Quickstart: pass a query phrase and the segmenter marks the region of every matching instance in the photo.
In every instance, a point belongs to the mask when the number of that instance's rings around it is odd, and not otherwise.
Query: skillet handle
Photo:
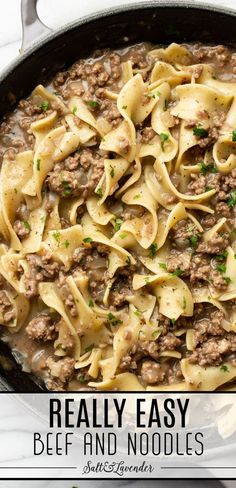
[[[35,41],[40,37],[47,34],[51,32],[51,29],[46,26],[40,19],[37,12],[37,0],[21,0],[21,9],[22,31],[22,43],[20,52],[24,51]]]

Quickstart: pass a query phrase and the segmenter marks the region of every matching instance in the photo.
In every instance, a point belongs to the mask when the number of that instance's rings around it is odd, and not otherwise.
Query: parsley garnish
[[[123,222],[123,220],[118,218],[115,220],[115,225],[114,227],[115,231],[119,231],[121,226]]]
[[[129,267],[131,264],[131,258],[128,256],[127,255],[126,263]]]
[[[205,188],[205,192],[211,191],[213,188],[210,186],[206,186]]]
[[[66,249],[67,248],[68,248],[70,244],[68,240],[65,240],[67,241],[63,241],[65,242],[63,243]]]
[[[94,303],[92,299],[90,299],[88,304],[90,308],[93,308],[94,307]]]
[[[77,111],[77,107],[75,107],[77,106],[73,107],[72,112],[74,115],[75,115]]]
[[[220,273],[225,273],[226,271],[226,265],[224,264],[218,264],[216,267],[217,271],[222,272]]]
[[[227,365],[221,365],[220,368],[221,371],[224,372],[229,372],[229,369]]]
[[[136,200],[140,198],[141,196],[142,195],[138,194],[134,196],[133,199]]]
[[[89,243],[93,242],[93,239],[91,237],[87,237],[83,239],[84,244],[85,243]]]
[[[114,166],[113,168],[110,164],[110,174],[111,178],[113,178],[115,174]]]
[[[228,284],[232,282],[230,281],[232,281],[230,277],[225,276],[223,277],[224,281]]]
[[[183,296],[183,309],[185,310],[187,305],[186,300],[185,296],[184,298]]]
[[[92,101],[88,101],[87,104],[93,108],[98,108],[99,106],[99,102],[98,101],[90,100]]]
[[[206,164],[203,162],[201,163],[198,164],[198,165],[200,168],[200,172],[205,175],[209,172],[212,173],[217,173],[218,171],[218,169],[213,165],[215,164]]]
[[[233,130],[232,133],[232,141],[235,142],[236,142],[236,130]]]
[[[121,239],[125,239],[127,236],[127,234],[125,233],[120,234],[119,236]]]
[[[99,197],[100,198],[104,197],[103,196],[103,191],[101,187],[99,187],[96,191],[96,193]]]
[[[49,108],[49,102],[47,100],[43,101],[40,105],[39,103],[39,107],[41,110],[46,112]]]
[[[198,235],[194,235],[188,238],[191,246],[194,248],[197,246],[199,237]]]
[[[63,186],[64,189],[63,194],[65,196],[70,196],[72,192],[72,189],[67,181],[65,181],[65,180],[61,182]]]
[[[175,271],[171,273],[172,275],[177,276],[181,276],[183,274],[183,270],[181,268],[177,267]]]
[[[217,254],[215,257],[216,260],[219,261],[223,261],[228,255],[228,251],[226,250],[220,254]]]
[[[170,320],[171,324],[174,326],[176,322],[176,320],[177,319],[173,318],[171,319]]]
[[[203,138],[207,137],[208,135],[208,130],[205,129],[199,125],[198,126],[194,126],[193,129],[193,133],[196,137]]]
[[[122,320],[121,320],[117,318],[110,312],[108,314],[108,319],[111,323],[112,327],[113,326],[119,325],[123,323]]]
[[[229,197],[227,201],[228,202],[226,202],[229,207],[232,207],[236,205],[236,190],[232,190],[229,195]]]
[[[164,263],[159,263],[159,267],[165,270],[167,269],[167,265]]]
[[[40,171],[40,166],[41,160],[39,159],[37,159],[37,163],[36,167],[37,171]]]
[[[27,230],[31,231],[31,227],[28,221],[26,220],[24,221],[23,222],[24,226]]]
[[[157,244],[156,243],[152,243],[154,244],[151,244],[149,248],[148,247],[149,253],[148,255],[150,258],[154,258],[157,252],[158,248]]]
[[[54,233],[52,234],[55,240],[58,242],[60,241],[61,233],[58,231],[54,231],[56,232],[52,232]]]
[[[126,110],[127,109],[127,105],[123,105],[125,106],[122,106],[122,109]]]
[[[80,375],[78,378],[78,379],[80,383],[84,383],[85,382],[85,378],[84,375]]]
[[[169,139],[169,134],[167,133],[161,133],[160,136],[161,141],[161,145],[162,151],[164,151],[164,147],[165,141],[166,143]]]

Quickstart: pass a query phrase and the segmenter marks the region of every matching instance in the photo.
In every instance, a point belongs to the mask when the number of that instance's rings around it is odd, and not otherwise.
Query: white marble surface
[[[124,3],[134,3],[134,0],[67,0],[39,0],[38,5],[38,11],[43,21],[52,28],[60,26],[76,18],[105,8]],[[0,71],[18,55],[21,44],[20,0],[1,0],[0,5]],[[74,481],[0,481],[0,488],[23,488],[27,487],[40,488],[70,488],[74,487],[83,488],[111,488],[121,486],[125,488],[126,486],[138,488],[143,488],[145,482],[115,481],[113,483],[109,481],[101,482],[97,481],[93,482],[87,481],[80,482]],[[183,488],[212,487],[216,488],[217,484],[214,482],[205,483],[201,481],[191,482],[183,482],[180,480],[176,482],[155,482],[151,481],[145,483],[150,488],[158,488],[164,486],[167,488],[171,488],[175,486]],[[0,418],[0,428],[4,423],[4,429],[9,431],[13,428],[19,428],[19,423],[17,418],[13,418],[10,401],[2,397],[0,402],[4,402],[4,409],[5,413],[4,418]],[[216,5],[224,5],[232,8],[236,7],[236,0],[208,0],[208,3]],[[7,456],[6,445],[2,437],[0,440],[0,456],[4,451]],[[228,481],[224,483],[227,488],[232,488],[236,487],[236,481]],[[17,455],[17,446],[15,446],[15,451]],[[193,5],[196,0],[192,0]]]

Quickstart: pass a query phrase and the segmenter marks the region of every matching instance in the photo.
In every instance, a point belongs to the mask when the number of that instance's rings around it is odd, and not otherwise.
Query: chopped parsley
[[[92,308],[94,307],[94,303],[92,299],[90,299],[88,305],[91,309]]]
[[[211,191],[213,188],[210,186],[206,186],[205,188],[205,192]]]
[[[94,344],[92,344],[88,346],[85,348],[85,353],[90,351],[94,348]]]
[[[127,105],[123,105],[122,108],[122,109],[126,110],[127,109]]]
[[[170,320],[171,324],[174,326],[176,324],[176,320],[177,319],[173,318],[171,319]]]
[[[223,277],[224,281],[228,284],[232,282],[230,281],[232,281],[230,277],[225,276]]]
[[[91,237],[87,237],[83,239],[84,244],[85,243],[89,243],[93,242],[93,239]]]
[[[24,221],[23,222],[24,226],[27,230],[31,231],[31,227],[28,221],[26,220]]]
[[[188,238],[190,243],[191,247],[195,248],[197,246],[198,242],[200,236],[198,235],[195,235],[191,236]]]
[[[217,254],[215,258],[217,261],[223,261],[228,255],[228,251],[227,250],[223,251],[221,254]]]
[[[236,142],[236,130],[233,130],[232,133],[232,141],[235,142]]]
[[[229,372],[229,369],[227,365],[221,365],[220,368],[221,371],[224,372]]]
[[[148,249],[149,250],[149,254],[147,255],[151,258],[154,258],[157,252],[158,248],[158,247],[156,243],[154,243],[150,245]]]
[[[85,382],[85,378],[84,375],[80,375],[78,378],[78,379],[81,384]]]
[[[229,198],[227,200],[227,202],[226,202],[229,207],[234,207],[236,204],[236,190],[232,190],[229,195]]]
[[[40,167],[41,161],[40,159],[37,159],[36,166],[37,171],[40,171]]]
[[[219,263],[216,267],[217,271],[222,272],[220,273],[225,273],[226,271],[226,265],[222,263],[220,265]]]
[[[194,126],[193,129],[193,133],[196,137],[203,138],[207,137],[208,135],[208,130],[205,129],[199,125],[198,126]]]
[[[169,139],[169,134],[167,133],[161,133],[160,136],[161,141],[161,145],[162,151],[164,151],[164,147],[165,141],[166,143]]]
[[[123,222],[123,220],[118,218],[115,220],[115,225],[114,227],[115,231],[119,231],[121,226]]]
[[[70,196],[72,192],[72,188],[71,187],[67,181],[64,180],[61,182],[64,189],[63,194],[65,196]]]
[[[46,112],[49,108],[49,102],[47,100],[43,100],[45,101],[41,101],[43,102],[39,104],[39,108],[43,111]]]
[[[183,275],[183,270],[181,268],[177,267],[174,272],[170,273],[173,275],[178,277],[179,276]]]
[[[110,164],[110,174],[111,178],[113,178],[115,174],[114,166],[113,168]]]
[[[52,234],[54,239],[58,242],[59,242],[61,237],[61,233],[58,231],[54,231],[56,232],[52,232],[54,233]]]
[[[127,234],[125,233],[120,234],[119,236],[121,239],[125,239],[127,236]]]
[[[67,248],[68,248],[70,244],[68,240],[65,240],[67,241],[63,241],[65,242],[63,243],[66,249]]]
[[[99,108],[100,105],[98,101],[90,100],[92,101],[88,101],[87,104],[91,107],[96,109]]]
[[[128,256],[127,255],[126,263],[129,267],[131,264],[131,258]]]
[[[103,191],[101,187],[99,187],[96,191],[96,193],[99,197],[100,198],[104,197],[103,196]]]
[[[218,171],[218,169],[213,165],[215,164],[206,164],[203,162],[201,163],[198,164],[198,165],[200,169],[200,172],[204,175],[206,175],[208,173],[217,173]]]
[[[185,311],[187,304],[186,299],[187,298],[183,297],[183,308]]]
[[[108,319],[110,322],[112,326],[114,326],[119,325],[123,323],[122,320],[121,320],[116,317],[110,312],[108,314]]]
[[[73,107],[72,112],[74,115],[75,115],[77,111],[77,107],[75,107],[77,106]]]
[[[134,196],[133,199],[134,200],[136,200],[140,198],[141,196],[142,195],[138,194]]]
[[[167,265],[164,263],[159,263],[159,267],[165,270],[167,269]]]
[[[135,316],[140,317],[142,313],[138,308],[137,308],[135,312],[134,313]]]
[[[166,111],[167,111],[168,107],[168,100],[166,100],[165,99],[164,104],[163,110]]]

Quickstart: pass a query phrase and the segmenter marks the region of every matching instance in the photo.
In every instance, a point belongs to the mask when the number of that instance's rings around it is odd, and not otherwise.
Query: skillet
[[[0,118],[15,106],[19,100],[28,96],[35,86],[40,83],[45,83],[59,71],[67,67],[79,58],[87,57],[96,49],[110,48],[114,49],[145,41],[155,44],[168,44],[174,41],[178,43],[199,41],[208,44],[219,44],[236,45],[236,12],[227,8],[223,8],[195,3],[168,0],[168,2],[160,1],[148,1],[112,8],[81,19],[77,19],[53,32],[40,21],[37,12],[37,0],[22,0],[22,12],[23,40],[21,54],[0,76]],[[11,367],[6,369],[0,366],[0,391],[37,392],[43,389],[29,374],[22,372],[6,345],[0,342],[0,357],[7,357],[11,362]]]

